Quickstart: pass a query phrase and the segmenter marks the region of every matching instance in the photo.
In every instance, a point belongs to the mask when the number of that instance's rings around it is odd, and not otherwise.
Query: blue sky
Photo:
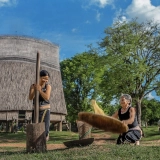
[[[81,53],[88,50],[87,45],[92,44],[96,46],[97,42],[101,40],[104,36],[104,31],[107,27],[112,25],[115,20],[120,16],[122,21],[125,20],[129,20],[132,18],[138,17],[140,21],[153,19],[160,22],[160,0],[0,0],[0,35],[22,35],[29,36],[40,39],[52,42],[58,44],[60,48],[60,60],[71,57],[78,53]]]

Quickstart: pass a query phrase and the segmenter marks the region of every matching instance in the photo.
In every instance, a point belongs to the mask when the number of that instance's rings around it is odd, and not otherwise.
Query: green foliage
[[[157,123],[160,118],[160,113],[159,115],[160,111],[160,102],[154,99],[148,100],[149,99],[144,99],[142,102],[142,120],[146,122],[149,122],[151,126],[153,123]]]
[[[116,111],[121,107],[119,105],[115,104],[116,105],[109,104],[105,105],[103,102],[97,102],[98,106],[103,110],[106,115],[111,116],[116,112],[114,111]]]
[[[64,91],[66,104],[67,106],[68,115],[67,117],[70,122],[74,122],[77,118],[78,113],[81,111],[91,111],[91,108],[89,102],[91,98],[94,98],[98,96],[98,93],[99,85],[101,82],[101,77],[103,74],[103,68],[98,68],[97,65],[99,61],[99,56],[95,53],[90,53],[84,52],[86,53],[79,54],[70,59],[65,60],[60,63],[61,69],[62,78]]]
[[[160,30],[159,25],[152,22],[140,23],[134,20],[133,21],[120,23],[120,22],[115,23],[112,28],[107,28],[105,31],[106,36],[99,45],[105,49],[106,59],[106,63],[108,64],[106,72],[104,76],[104,80],[102,85],[108,86],[105,92],[111,92],[115,95],[122,93],[130,93],[133,97],[137,97],[142,98],[143,96],[157,87],[158,76],[160,72],[159,57],[160,51],[159,40],[160,36],[159,32]],[[109,83],[111,85],[104,85]]]
[[[96,99],[100,106],[104,109],[107,114],[111,114],[114,109],[108,105],[112,100],[117,98],[123,93],[127,93],[131,95],[133,99],[133,104],[136,105],[138,117],[139,124],[141,124],[141,102],[145,96],[154,90],[158,93],[160,93],[160,83],[159,79],[160,71],[160,47],[159,43],[160,37],[160,25],[151,21],[148,21],[140,23],[135,20],[127,22],[117,22],[111,27],[106,28],[105,32],[105,36],[99,44],[100,48],[96,50],[90,46],[91,51],[78,54],[70,59],[66,59],[60,63],[65,97],[68,113],[67,117],[70,122],[74,122],[77,118],[78,112],[83,111],[91,111],[91,108],[89,102],[92,98]]]
[[[138,118],[139,122],[141,119],[141,100],[150,92],[159,88],[158,86],[160,82],[158,77],[160,73],[160,47],[159,43],[160,37],[160,28],[159,24],[152,22],[153,21],[143,23],[139,23],[135,20],[128,22],[116,22],[113,26],[106,29],[105,32],[106,35],[100,44],[101,47],[104,48],[104,54],[107,66],[101,85],[103,96],[102,96],[104,100],[110,93],[112,96],[119,97],[121,93],[127,93],[131,95],[137,106]]]

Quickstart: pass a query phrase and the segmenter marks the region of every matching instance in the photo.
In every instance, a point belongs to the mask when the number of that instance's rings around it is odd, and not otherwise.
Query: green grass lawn
[[[51,144],[49,143],[59,144],[63,143],[65,141],[73,140],[77,140],[79,137],[78,133],[64,131],[62,132],[54,131],[50,131],[50,140],[46,143]],[[26,143],[26,134],[23,132],[19,132],[15,134],[13,133],[6,133],[2,132],[4,133],[0,133],[0,143],[7,143],[11,142],[18,143]]]
[[[17,143],[22,143],[26,141],[26,134],[22,133],[24,132],[19,132],[15,134],[13,133],[9,133],[1,132],[0,135],[0,143],[6,143],[10,141],[13,141]]]
[[[63,141],[78,140],[79,136],[78,133],[64,131],[62,132],[51,131],[53,132],[50,132],[50,140],[46,143],[51,144],[49,143],[59,144],[65,142]]]
[[[148,126],[147,128],[143,128],[143,129],[145,136],[142,140],[147,141],[158,140],[159,139],[160,141],[160,133],[158,129],[158,126]]]
[[[128,145],[130,144],[120,145],[116,145],[113,143],[107,143],[107,140],[106,143],[101,145],[95,145],[93,144],[89,146],[83,147],[76,147],[68,149],[59,149],[51,151],[47,151],[46,153],[34,153],[30,154],[26,153],[24,149],[20,151],[17,149],[10,147],[0,147],[0,160],[22,160],[20,159],[27,160],[51,160],[49,159],[58,160],[112,160],[160,160],[160,145],[158,146],[150,145],[152,146],[146,146],[142,145],[138,146]],[[47,143],[61,144],[65,141],[73,140],[77,140],[78,138],[78,134],[73,132],[65,132],[67,131],[59,132],[51,131],[50,134],[50,139]],[[0,143],[7,143],[7,141],[9,141],[14,140],[16,143],[21,142],[26,142],[26,134],[25,134],[21,132],[16,133],[18,134],[6,133],[0,133]],[[143,128],[145,135],[146,136],[141,139],[142,143],[151,141],[156,140],[160,140],[160,134],[157,126],[150,126],[147,128]],[[93,133],[99,134],[103,134],[105,132],[98,130],[93,130]],[[113,134],[112,133],[111,138],[117,138],[118,134]],[[2,150],[5,148],[5,151]]]
[[[99,146],[93,145],[85,147],[76,147],[71,149],[67,149],[59,150],[49,151],[45,153],[36,153],[28,154],[24,152],[26,151],[19,151],[15,152],[9,151],[0,153],[0,159],[11,160],[15,160],[13,159],[19,160],[23,159],[24,160],[51,160],[49,159],[58,160],[95,160],[144,160],[159,160],[160,158],[159,154],[160,152],[160,147],[158,146],[137,146],[123,145],[105,144],[106,145]]]

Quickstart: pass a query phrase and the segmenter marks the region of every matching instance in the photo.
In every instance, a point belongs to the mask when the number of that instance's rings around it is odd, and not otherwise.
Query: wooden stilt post
[[[61,120],[58,124],[58,131],[62,131],[62,122]]]
[[[26,141],[26,151],[29,152],[45,152],[47,148],[46,147],[46,139],[45,128],[45,124],[43,123],[39,123],[39,93],[37,90],[35,93],[35,107],[34,112],[35,110],[34,119],[34,123],[32,124],[28,124],[26,128],[27,137]],[[39,84],[40,64],[40,55],[38,51],[37,53],[36,70],[36,84]]]
[[[9,121],[6,121],[6,132],[9,132],[9,128],[10,130],[9,125]]]

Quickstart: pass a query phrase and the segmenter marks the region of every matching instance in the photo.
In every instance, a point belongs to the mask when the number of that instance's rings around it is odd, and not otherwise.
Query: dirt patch
[[[111,136],[109,134],[105,133],[100,134],[94,133],[92,133],[92,137],[96,139],[103,138],[110,138]]]
[[[103,145],[107,143],[114,143],[114,144],[116,143],[116,139],[112,139],[110,135],[106,133],[99,134],[97,133],[92,133],[92,136],[94,139],[93,145]],[[23,149],[24,151],[26,147],[26,143],[17,143],[13,140],[9,140],[11,141],[8,141],[4,143],[0,143],[0,149],[1,147],[0,151],[5,150],[5,147],[14,147],[16,149],[21,150]],[[160,146],[160,140],[157,140],[153,141],[142,141],[140,142],[140,146]],[[63,144],[47,144],[47,150],[51,150],[62,149],[68,148]],[[1,148],[4,147],[3,149]]]
[[[0,147],[9,147],[22,148],[26,148],[26,143],[6,143],[4,144],[0,144]],[[68,148],[63,144],[47,144],[47,150],[63,149]]]
[[[94,144],[96,145],[100,145],[108,143],[115,143],[115,139],[111,139],[111,136],[110,135],[106,133],[100,134],[92,133],[92,137],[94,138]]]
[[[111,136],[106,133],[99,134],[93,133],[92,136],[94,139],[94,143],[92,144],[97,145],[101,145],[107,143],[105,142],[109,140]],[[26,143],[17,143],[13,140],[9,140],[11,141],[7,141],[4,143],[0,143],[0,147],[9,147],[22,148],[20,149],[24,148],[22,149],[26,148]],[[68,148],[63,144],[47,144],[47,150],[51,150],[62,149]]]
[[[152,141],[140,141],[140,145],[143,146],[160,146],[160,140],[156,140]]]

